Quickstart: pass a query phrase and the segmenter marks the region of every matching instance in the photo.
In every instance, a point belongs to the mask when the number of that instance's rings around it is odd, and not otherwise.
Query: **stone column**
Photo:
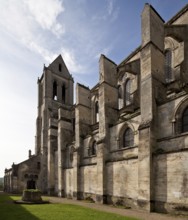
[[[97,143],[97,184],[96,199],[96,203],[102,203],[100,204],[106,203],[107,198],[106,197],[106,180],[105,163],[105,140],[99,140]]]
[[[80,84],[77,84],[76,89],[76,98],[75,119],[75,148],[73,164],[73,171],[74,187],[74,191],[73,195],[74,199],[79,199],[84,196],[83,195],[84,192],[81,192],[81,178],[83,178],[80,173],[80,167],[79,169],[81,159],[82,159],[84,149],[83,148],[83,141],[84,137],[88,134],[90,130],[91,120],[91,96],[90,89]]]
[[[112,61],[103,55],[101,55],[99,62],[100,81],[99,88],[99,138],[97,142],[97,180],[96,203],[106,203],[107,197],[107,177],[105,164],[106,158],[109,152],[110,147],[109,138],[110,133],[109,130],[109,125],[114,124],[117,120],[118,97],[116,68],[116,64]]]
[[[55,173],[54,164],[54,153],[53,144],[53,140],[49,135],[48,137],[48,195],[54,195],[55,179],[55,178],[54,171]]]
[[[66,160],[65,150],[67,145],[68,145],[73,142],[72,141],[73,134],[72,129],[72,120],[71,122],[72,113],[69,107],[63,107],[58,109],[58,195],[59,197],[63,197],[65,193],[64,184],[64,173],[63,168],[64,160]]]
[[[164,47],[164,22],[160,16],[156,12],[150,4],[146,4],[143,11],[142,16],[142,39],[141,62],[141,86],[140,91],[141,95],[140,100],[141,98],[141,123],[139,127],[139,136],[138,159],[138,204],[139,208],[149,211],[153,210],[154,189],[153,180],[154,176],[153,172],[152,157],[153,150],[156,144],[156,134],[157,108],[155,98],[155,91],[156,83],[162,81],[164,72],[164,53],[163,55]]]
[[[81,196],[80,193],[80,174],[79,163],[80,159],[79,152],[79,148],[77,148],[74,153],[73,156],[73,178],[74,182],[73,187],[73,199],[79,200]]]
[[[64,195],[64,191],[63,176],[63,161],[62,152],[63,142],[62,133],[62,129],[60,125],[61,121],[59,121],[58,124],[58,195],[59,197],[63,197]]]

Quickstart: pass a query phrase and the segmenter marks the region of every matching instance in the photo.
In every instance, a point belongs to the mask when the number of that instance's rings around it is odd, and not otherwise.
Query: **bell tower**
[[[72,77],[67,68],[61,55],[60,55],[47,67],[44,66],[42,77],[38,79],[38,114],[36,122],[36,130],[35,153],[37,155],[41,155],[41,168],[40,181],[39,179],[40,184],[40,188],[44,193],[47,192],[47,183],[48,175],[47,171],[49,170],[48,163],[50,153],[48,147],[49,137],[53,143],[50,150],[54,152],[57,151],[57,144],[58,122],[58,109],[62,107],[68,108],[70,109],[73,104],[73,86],[74,82]],[[54,161],[49,162],[54,164]],[[52,159],[55,160],[55,158]]]

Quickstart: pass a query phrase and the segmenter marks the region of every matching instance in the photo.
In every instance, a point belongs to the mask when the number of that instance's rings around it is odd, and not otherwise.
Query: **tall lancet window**
[[[62,70],[62,66],[63,65],[59,64],[59,69],[60,73]]]
[[[118,85],[118,103],[119,109],[123,108],[123,104],[124,106],[123,101],[122,89],[121,85]]]
[[[99,108],[98,101],[96,101],[95,104],[95,122],[98,123],[99,121]]]
[[[172,51],[169,49],[168,48],[165,52],[165,79],[167,83],[172,81],[173,77],[172,72]]]
[[[57,85],[56,81],[54,81],[53,86],[53,100],[57,100]]]
[[[131,98],[130,91],[131,85],[131,81],[132,80],[128,79],[125,84],[124,93],[124,98],[125,106],[129,105],[130,103],[131,105]]]
[[[63,84],[62,89],[62,100],[63,104],[65,104],[66,96],[66,91],[65,84]]]

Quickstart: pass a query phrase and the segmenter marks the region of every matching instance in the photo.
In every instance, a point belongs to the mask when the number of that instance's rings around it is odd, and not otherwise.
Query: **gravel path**
[[[118,214],[125,216],[128,216],[137,218],[141,220],[188,220],[188,217],[178,216],[169,215],[165,214],[154,213],[150,213],[143,211],[134,210],[130,209],[117,208],[109,205],[106,205],[91,203],[83,201],[73,200],[64,198],[52,197],[44,197],[46,198],[52,203],[56,203],[73,204],[82,206],[90,208],[99,210],[113,213]]]

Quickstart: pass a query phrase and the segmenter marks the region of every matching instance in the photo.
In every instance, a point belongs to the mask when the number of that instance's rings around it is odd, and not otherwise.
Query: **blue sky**
[[[1,13],[0,14],[0,104],[1,110],[0,119],[1,123],[0,130],[0,176],[3,176],[5,167],[9,168],[13,162],[18,163],[27,158],[29,148],[34,152],[35,121],[37,114],[37,78],[41,76],[44,63],[47,66],[61,53],[66,64],[76,83],[77,81],[90,87],[94,86],[97,82],[98,78],[98,62],[100,54],[104,54],[118,64],[136,48],[140,45],[141,39],[140,30],[141,32],[141,13],[146,2],[142,0],[16,0],[0,0]],[[182,0],[147,0],[155,8],[165,21],[167,21],[188,3],[188,1]]]

